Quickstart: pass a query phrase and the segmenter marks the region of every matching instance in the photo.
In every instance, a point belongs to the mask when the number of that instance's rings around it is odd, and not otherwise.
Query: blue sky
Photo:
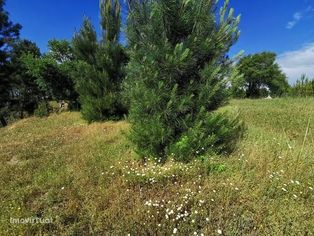
[[[292,84],[300,74],[305,73],[309,76],[314,77],[314,0],[231,0],[231,6],[235,8],[235,12],[242,15],[241,25],[240,23],[241,36],[238,42],[230,51],[231,56],[242,50],[247,54],[263,51],[272,51],[278,53],[278,62],[288,77]],[[32,0],[7,0],[6,7],[10,14],[10,18],[15,22],[22,24],[23,28],[21,34],[22,37],[34,41],[41,48],[42,52],[46,51],[47,41],[52,38],[61,39],[70,39],[73,35],[80,27],[84,15],[91,18],[96,29],[99,29],[99,5],[98,0]]]

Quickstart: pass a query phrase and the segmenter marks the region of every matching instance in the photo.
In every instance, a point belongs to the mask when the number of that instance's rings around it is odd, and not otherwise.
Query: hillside
[[[212,156],[187,164],[169,162],[164,165],[157,165],[152,162],[144,163],[136,159],[136,155],[126,137],[129,127],[126,121],[88,124],[81,119],[79,113],[73,112],[52,115],[47,118],[31,118],[22,120],[0,130],[0,235],[32,235],[36,234],[93,235],[190,235],[241,235],[314,235],[314,98],[303,99],[243,100],[233,100],[229,106],[238,108],[247,128],[245,136],[234,153],[229,157]],[[51,218],[52,224],[11,224],[9,220],[28,217]]]

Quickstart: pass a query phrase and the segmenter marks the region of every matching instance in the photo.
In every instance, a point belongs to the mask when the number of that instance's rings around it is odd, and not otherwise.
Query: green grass
[[[145,163],[138,160],[125,136],[129,128],[128,122],[112,122],[88,124],[81,120],[80,114],[68,112],[46,118],[29,118],[15,123],[6,128],[0,129],[0,235],[167,235],[171,235],[177,228],[177,235],[191,235],[195,232],[199,235],[247,235],[314,235],[314,99],[274,99],[272,100],[234,100],[228,107],[239,109],[247,128],[245,136],[234,153],[228,157],[213,156],[187,164],[181,164],[170,161],[161,166],[151,162]],[[11,224],[9,218],[26,218],[28,217],[51,218],[52,224]]]

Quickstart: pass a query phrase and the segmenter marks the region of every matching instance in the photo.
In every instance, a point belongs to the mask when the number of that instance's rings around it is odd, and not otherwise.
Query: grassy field
[[[6,128],[0,129],[0,235],[187,235],[314,235],[314,99],[275,99],[273,100],[235,100],[230,103],[230,107],[239,109],[247,128],[245,136],[234,153],[228,157],[210,156],[189,164],[181,164],[170,161],[161,166],[150,162],[145,163],[138,160],[126,138],[129,126],[126,121],[87,124],[80,118],[80,114],[68,112],[46,118],[29,118],[15,123]],[[23,224],[11,223],[15,219],[24,219],[29,217],[50,219],[53,223]]]

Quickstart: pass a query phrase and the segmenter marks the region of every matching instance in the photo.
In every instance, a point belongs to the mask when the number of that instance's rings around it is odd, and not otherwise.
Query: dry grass
[[[314,185],[314,99],[276,99],[274,100],[253,100],[232,101],[230,107],[238,107],[247,126],[247,133],[235,153],[228,157],[206,157],[189,164],[181,164],[170,161],[163,166],[157,165],[152,162],[144,163],[138,160],[125,136],[129,126],[127,122],[114,122],[87,124],[81,120],[79,113],[64,113],[41,119],[31,118],[20,121],[0,131],[0,235],[168,235],[175,234],[180,235],[287,235],[314,235],[314,193],[313,189]],[[26,217],[52,218],[52,224],[10,224],[10,218],[28,218]]]

